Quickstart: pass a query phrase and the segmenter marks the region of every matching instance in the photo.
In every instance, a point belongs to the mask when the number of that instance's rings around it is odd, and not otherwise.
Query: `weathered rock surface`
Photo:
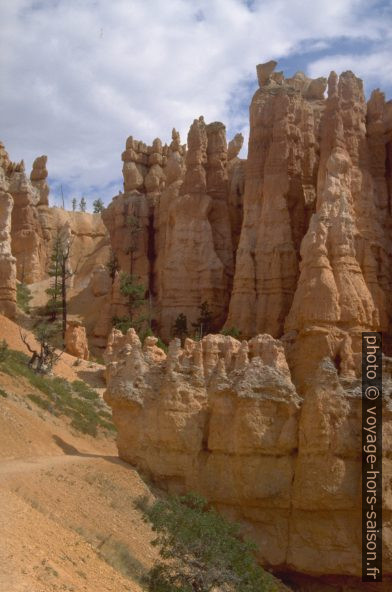
[[[258,68],[260,87],[254,95],[250,109],[250,129],[249,150],[245,170],[244,219],[237,253],[234,284],[226,327],[237,326],[245,337],[264,330],[276,337],[284,336],[295,383],[304,389],[306,378],[326,355],[338,361],[341,372],[349,376],[359,371],[361,331],[381,329],[389,333],[391,321],[391,214],[390,163],[388,159],[391,131],[390,106],[379,91],[375,91],[366,105],[361,81],[350,72],[340,75],[331,72],[328,82],[328,95],[325,99],[326,79],[310,80],[301,72],[286,81],[281,73],[273,73],[275,63],[271,62]]]
[[[223,324],[226,314],[234,269],[232,240],[228,204],[227,150],[225,129],[222,123],[205,124],[203,118],[193,121],[188,136],[188,150],[186,155],[184,180],[178,191],[170,192],[166,195],[168,208],[164,221],[159,220],[161,233],[165,235],[162,255],[159,264],[158,296],[160,308],[160,322],[163,336],[168,337],[173,323],[180,313],[185,314],[191,322],[196,320],[200,304],[204,301],[208,301],[215,318],[216,328]]]
[[[7,152],[5,150],[3,144],[0,143],[0,313],[10,318],[14,318],[16,313],[16,260],[13,256],[11,250],[11,223],[13,204],[14,203],[11,195],[8,190],[9,185],[6,172],[10,164]]]
[[[275,336],[282,336],[285,319],[290,309],[298,278],[299,248],[308,225],[310,214],[314,208],[317,192],[317,176],[319,160],[319,126],[324,107],[323,97],[308,97],[306,90],[312,82],[301,73],[287,80],[272,73],[276,62],[270,62],[264,66],[258,66],[259,88],[254,95],[250,109],[250,132],[248,156],[245,170],[244,218],[237,254],[236,270],[227,326],[237,326],[245,335],[250,336],[256,331],[267,332]]]
[[[167,355],[156,346],[156,338],[147,338],[143,345],[132,329],[125,336],[113,330],[105,356],[107,367],[107,389],[104,398],[112,407],[114,421],[118,429],[118,446],[120,457],[137,466],[173,492],[196,491],[206,496],[219,510],[242,523],[245,531],[257,542],[260,561],[282,572],[298,572],[310,575],[354,577],[354,589],[363,589],[359,579],[361,572],[361,394],[359,380],[340,380],[333,362],[327,357],[322,360],[303,397],[299,396],[292,382],[282,343],[266,334],[241,342],[228,336],[208,335],[198,343],[187,338],[182,349],[179,340],[171,341]],[[392,471],[388,459],[391,452],[392,400],[391,380],[388,374],[385,381],[384,440],[384,572],[387,577],[392,572],[392,539],[389,518]]]
[[[236,156],[242,147],[242,136],[238,133],[231,144],[229,162],[224,125],[218,122],[207,125],[201,117],[194,121],[189,132],[187,150],[181,143],[178,132],[173,129],[171,145],[163,145],[158,138],[150,147],[129,137],[123,155],[124,192],[115,197],[102,216],[111,236],[111,244],[121,270],[135,276],[145,285],[154,309],[154,320],[162,337],[169,338],[173,322],[180,313],[186,314],[190,323],[196,320],[202,301],[208,301],[215,318],[216,329],[224,323],[228,307],[234,270],[234,245],[238,240],[242,217],[243,161]],[[121,307],[121,298],[112,303],[113,313]]]
[[[68,353],[78,358],[85,360],[89,360],[89,351],[85,327],[84,328],[80,321],[76,320],[71,320],[67,322],[67,326],[65,334],[65,348]]]
[[[9,190],[14,200],[14,207],[12,213],[12,252],[17,261],[17,276],[20,281],[29,284],[42,279],[43,266],[43,262],[45,258],[45,244],[43,232],[39,220],[39,216],[37,207],[40,201],[40,193],[32,184],[27,176],[23,165],[20,169],[16,170],[11,174]]]
[[[93,272],[97,265],[102,265],[107,263],[109,259],[109,237],[100,214],[93,214],[85,212],[73,212],[54,207],[43,207],[38,208],[39,225],[42,230],[45,246],[41,262],[40,280],[46,277],[55,238],[58,232],[64,232],[64,228],[68,229],[70,244],[70,267],[74,274],[74,284],[77,291],[84,290],[89,283]]]
[[[38,205],[48,206],[49,204],[48,195],[49,197],[49,187],[46,180],[48,176],[48,172],[46,166],[47,160],[47,156],[43,155],[35,159],[30,176],[30,179],[33,186],[38,190],[40,197]]]
[[[48,207],[48,198],[49,190],[46,180],[48,174],[46,166],[47,156],[41,156],[34,161],[30,179],[26,175],[23,161],[17,164],[11,162],[2,144],[0,148],[0,163],[3,173],[3,181],[13,200],[11,232],[12,240],[12,254],[16,257],[17,271],[17,278],[27,284],[31,284],[46,280],[55,237],[67,227],[72,245],[70,260],[70,269],[78,271],[76,284],[80,284],[84,289],[89,282],[92,271],[96,265],[107,262],[109,257],[109,238],[100,214],[92,214],[80,212],[71,212],[55,207]]]
[[[150,325],[168,342],[176,316],[186,314],[190,329],[206,300],[213,314],[213,330],[236,328],[247,341],[240,342],[228,336],[210,335],[199,341],[171,342],[167,357],[151,336],[142,345],[133,330],[125,336],[112,331],[106,354],[108,387],[105,399],[111,404],[119,433],[118,444],[121,457],[138,466],[174,491],[199,490],[222,511],[239,520],[258,543],[260,559],[277,569],[330,578],[347,577],[347,590],[359,589],[360,557],[360,397],[357,381],[360,373],[362,331],[383,330],[385,352],[392,352],[391,326],[392,304],[392,103],[377,89],[366,104],[361,81],[350,72],[312,80],[300,72],[287,80],[273,61],[257,66],[259,86],[250,105],[250,134],[247,160],[239,158],[243,140],[239,133],[227,144],[225,126],[219,122],[207,124],[201,116],[191,124],[186,147],[174,128],[169,146],[156,139],[151,146],[129,137],[122,155],[124,188],[100,216],[47,208],[46,157],[38,157],[28,180],[22,163],[13,164],[0,144],[0,307],[12,317],[15,310],[15,255],[18,277],[29,283],[44,279],[54,238],[61,227],[74,243],[70,264],[75,280],[69,307],[71,314],[80,315],[94,345],[104,348],[113,318],[128,312],[119,288],[121,271],[131,274],[144,284]],[[391,451],[391,404],[388,378],[384,417],[385,486],[384,571],[391,574],[392,533],[390,529]],[[108,273],[109,241],[120,269]],[[70,332],[70,343],[84,340],[75,326]],[[12,211],[12,255],[10,248],[10,216]]]
[[[282,72],[275,72],[276,63],[272,61],[257,67],[260,88],[255,92],[250,109],[250,135],[247,161],[238,157],[244,139],[238,133],[227,145],[224,126],[217,122],[207,125],[202,117],[194,121],[189,131],[187,146],[182,145],[175,129],[169,146],[157,139],[151,147],[130,137],[123,154],[124,192],[116,196],[103,215],[121,271],[131,272],[145,285],[154,325],[161,336],[168,339],[178,314],[186,314],[189,328],[198,317],[200,304],[206,300],[213,315],[213,329],[236,328],[247,338],[259,332],[283,338],[296,385],[304,389],[305,373],[316,367],[325,355],[337,360],[344,375],[359,373],[360,331],[379,328],[389,332],[391,321],[391,274],[392,108],[379,90],[375,91],[366,105],[361,81],[350,72],[312,80],[300,72],[286,80]],[[124,306],[118,291],[114,290],[112,313]]]

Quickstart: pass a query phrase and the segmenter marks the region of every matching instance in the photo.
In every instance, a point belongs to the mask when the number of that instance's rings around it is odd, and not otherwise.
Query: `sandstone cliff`
[[[13,201],[11,230],[12,254],[16,258],[17,278],[27,284],[32,284],[46,280],[53,247],[56,235],[68,226],[72,241],[70,264],[72,271],[78,270],[77,283],[87,285],[93,268],[101,263],[106,263],[109,256],[109,240],[107,232],[100,215],[80,212],[71,212],[60,208],[48,206],[49,188],[46,181],[48,173],[46,168],[47,156],[42,156],[35,159],[29,179],[26,174],[24,163],[15,164],[10,161],[1,143],[1,165],[3,173],[3,181]]]
[[[159,335],[168,338],[174,318],[182,312],[193,322],[200,302],[207,300],[214,314],[215,329],[240,329],[243,342],[221,335],[209,335],[200,341],[171,341],[167,356],[150,337],[142,345],[133,330],[124,336],[114,330],[110,336],[107,351],[107,400],[112,407],[121,458],[141,468],[171,491],[198,490],[223,512],[240,521],[258,544],[260,561],[283,573],[302,574],[311,589],[372,589],[361,584],[361,487],[360,374],[362,330],[383,330],[385,353],[391,354],[392,103],[377,89],[366,103],[362,82],[352,72],[311,80],[300,72],[287,80],[271,61],[257,67],[259,86],[250,105],[250,133],[247,161],[237,158],[243,140],[237,135],[227,147],[223,125],[196,119],[190,129],[186,151],[174,135],[171,147],[163,147],[162,173],[150,194],[132,166],[132,178],[136,178],[142,231],[136,256],[143,262],[139,272],[150,292]],[[390,360],[385,357],[384,444],[384,553],[385,591],[392,585],[392,533],[390,529],[391,381]],[[119,227],[112,204],[108,227],[112,235]],[[119,258],[129,267],[129,248],[117,246]],[[130,199],[128,178],[124,183],[126,193],[116,198],[122,206]],[[313,587],[311,577],[323,578],[326,587]],[[146,169],[135,167],[144,180]]]
[[[391,276],[392,106],[377,89],[366,104],[361,81],[350,72],[312,80],[300,72],[286,80],[282,72],[275,72],[275,61],[257,67],[259,86],[250,105],[250,133],[247,161],[238,158],[243,139],[239,133],[227,145],[224,126],[219,123],[206,124],[202,117],[194,121],[189,131],[187,146],[182,146],[178,134],[174,129],[171,145],[163,145],[157,138],[151,147],[129,137],[123,155],[124,192],[116,197],[103,215],[121,270],[135,274],[145,286],[155,327],[161,337],[169,339],[174,321],[180,313],[187,315],[188,327],[196,320],[202,302],[207,301],[212,312],[214,330],[236,327],[247,338],[261,331],[283,339],[296,384],[304,386],[306,372],[315,368],[324,355],[336,360],[342,373],[349,376],[358,372],[361,330],[380,328],[389,332],[391,311]],[[115,288],[106,317],[124,312],[124,302]]]
[[[0,143],[0,313],[14,319],[16,312],[16,260],[13,256],[11,250],[11,221],[14,202],[9,190],[9,178],[7,174],[11,163],[5,150],[3,144]]]
[[[200,304],[204,301],[209,301],[217,330],[224,323],[228,307],[234,270],[234,257],[242,220],[243,161],[237,157],[243,141],[241,135],[236,135],[228,150],[224,125],[218,122],[206,125],[202,117],[193,122],[189,132],[187,148],[182,145],[177,131],[173,130],[171,144],[163,146],[158,138],[150,147],[129,137],[123,159],[124,192],[115,197],[102,216],[111,236],[111,244],[121,270],[134,275],[144,284],[153,306],[154,316],[160,335],[169,339],[173,322],[180,313],[186,314],[190,323],[197,318]],[[112,316],[124,312],[121,299],[117,294],[112,300]]]
[[[274,63],[258,66],[260,88],[253,98],[250,110],[250,138],[245,177],[244,216],[227,326],[237,326],[246,337],[257,331],[265,331],[276,337],[284,336],[295,381],[303,387],[306,375],[312,372],[324,356],[339,360],[339,368],[344,375],[358,374],[360,359],[360,333],[364,330],[390,330],[391,240],[389,229],[391,224],[389,143],[390,131],[390,103],[386,103],[382,93],[375,91],[367,105],[364,96],[362,82],[349,71],[339,77],[332,72],[328,80],[328,95],[325,99],[326,79],[309,80],[301,72],[286,81],[281,73],[273,73]]]
[[[171,341],[167,356],[156,344],[156,339],[150,337],[142,344],[132,328],[125,336],[116,331],[112,332],[105,356],[107,367],[107,388],[105,399],[112,407],[114,421],[118,429],[118,447],[120,457],[138,467],[172,492],[196,491],[206,496],[219,510],[242,523],[245,532],[257,543],[259,560],[283,574],[293,572],[332,579],[341,586],[346,582],[347,590],[368,589],[360,583],[361,570],[361,393],[359,380],[340,379],[330,358],[322,359],[302,397],[298,394],[292,382],[282,343],[266,334],[241,342],[224,335],[208,335],[198,343],[187,338],[182,349],[179,340]],[[389,491],[392,474],[389,460],[392,444],[390,439],[392,382],[389,369],[385,367],[384,448],[385,460],[383,476],[385,486],[383,543],[385,586],[392,585],[392,535],[389,518],[391,512]],[[324,590],[319,580],[319,586],[311,589]]]

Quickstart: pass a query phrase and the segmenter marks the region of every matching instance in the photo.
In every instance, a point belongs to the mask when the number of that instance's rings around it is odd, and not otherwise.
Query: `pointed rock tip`
[[[257,75],[260,88],[261,87],[266,84],[267,84],[269,80],[271,75],[276,67],[278,62],[274,60],[271,60],[265,63],[259,64],[256,67]]]

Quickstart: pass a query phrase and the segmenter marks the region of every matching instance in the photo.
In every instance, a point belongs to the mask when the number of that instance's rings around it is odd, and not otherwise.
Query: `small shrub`
[[[151,328],[148,327],[147,329],[139,333],[139,337],[142,343],[144,342],[145,338],[150,336],[157,337],[157,346],[167,353],[168,349],[168,346],[164,343],[160,337],[155,335]]]
[[[213,327],[213,316],[212,312],[209,307],[209,303],[207,301],[203,301],[199,307],[199,316],[195,323],[192,323],[193,328],[194,326],[196,340],[200,340],[204,336],[208,334],[212,331]]]
[[[241,333],[241,331],[236,327],[230,327],[232,328],[223,329],[221,332],[222,335],[230,336],[236,339],[240,339]]]
[[[28,394],[27,397],[37,405],[43,409],[49,411],[52,409],[51,402],[46,399],[43,398],[38,395],[34,394]]]
[[[104,209],[105,207],[103,202],[102,199],[99,198],[93,201],[93,213],[101,213]]]
[[[86,399],[93,400],[97,400],[100,398],[98,394],[84,382],[79,380],[73,381],[72,388],[75,392],[76,392],[82,397]]]
[[[9,350],[7,342],[4,338],[0,343],[0,362],[4,362],[8,358],[9,352]]]
[[[130,328],[134,326],[130,318],[126,316],[124,317],[120,317],[114,316],[112,319],[112,326],[117,329],[119,330],[125,335]]]
[[[106,266],[109,272],[111,278],[113,282],[115,280],[114,279],[118,270],[119,270],[119,266],[117,258],[115,254],[111,248],[110,250],[110,254],[108,262],[107,262]]]
[[[142,583],[145,576],[145,568],[132,554],[126,545],[121,541],[112,538],[111,535],[106,535],[99,533],[86,530],[84,527],[80,526],[74,529],[81,537],[91,544],[98,556],[104,560],[109,565],[124,576],[140,583]],[[89,478],[85,478],[88,483],[92,484],[96,483],[99,478],[97,475],[93,475]]]
[[[8,393],[2,389],[0,387],[0,395],[1,397],[6,398],[8,397]]]
[[[257,564],[254,555],[256,547],[253,543],[243,540],[240,535],[240,525],[227,521],[214,510],[208,508],[205,499],[193,494],[179,497],[171,497],[166,500],[160,500],[149,505],[145,500],[139,500],[137,506],[143,511],[145,520],[151,523],[152,529],[158,537],[151,543],[159,548],[160,561],[156,562],[147,575],[146,584],[150,592],[208,592],[214,589],[224,590],[230,592],[244,591],[249,592],[272,592],[278,590],[277,581]]]
[[[173,337],[175,337],[179,338],[183,341],[188,334],[188,330],[187,319],[186,315],[184,313],[180,313],[175,320],[172,327],[172,333]]]
[[[103,540],[99,548],[99,555],[112,567],[126,577],[142,582],[145,575],[145,569],[141,563],[133,556],[127,546],[123,542],[113,539],[109,538]]]
[[[92,435],[90,436],[96,437],[97,433],[97,422],[90,418],[87,418],[82,415],[78,413],[75,413],[73,418],[71,421],[71,426],[77,430],[85,434]]]

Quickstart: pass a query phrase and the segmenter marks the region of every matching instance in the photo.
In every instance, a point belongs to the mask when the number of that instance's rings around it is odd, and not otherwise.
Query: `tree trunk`
[[[63,341],[65,340],[65,336],[67,321],[67,313],[66,290],[66,278],[67,280],[66,265],[67,261],[64,257],[63,259],[61,273],[62,271],[62,286],[61,284],[62,292],[62,331]]]

